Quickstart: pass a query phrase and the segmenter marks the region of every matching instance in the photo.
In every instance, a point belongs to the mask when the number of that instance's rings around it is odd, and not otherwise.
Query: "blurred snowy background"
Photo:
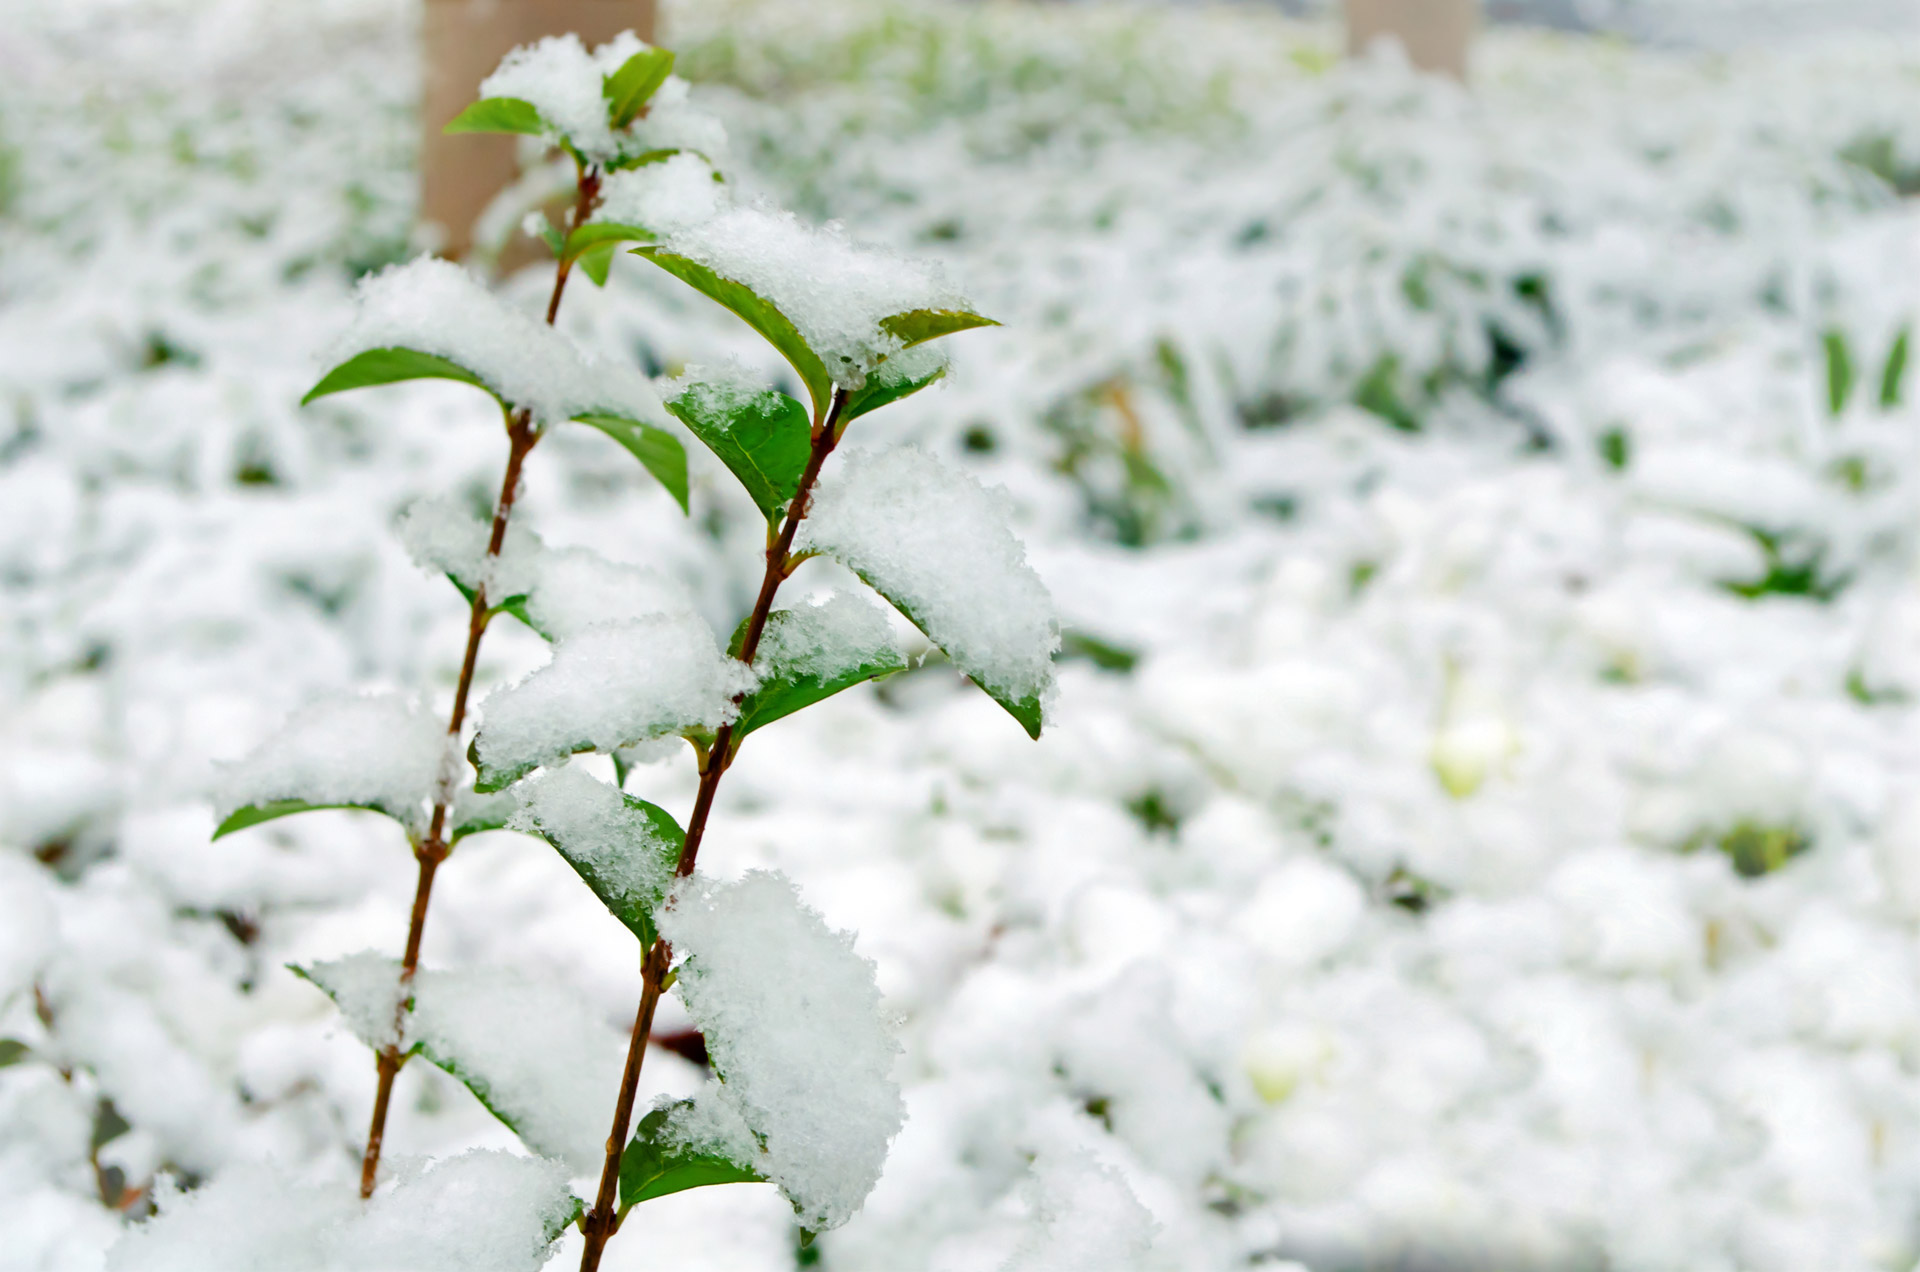
[[[661,37],[732,132],[735,181],[866,238],[938,257],[1004,329],[956,338],[953,382],[888,413],[886,425],[1007,488],[1070,631],[1057,724],[1039,745],[945,669],[923,669],[770,728],[724,790],[702,865],[720,875],[775,864],[872,959],[903,1028],[909,1123],[864,1214],[805,1254],[771,1188],[707,1188],[648,1204],[610,1247],[609,1268],[992,1272],[1036,1224],[1122,1226],[1137,1202],[1158,1226],[1140,1268],[1897,1270],[1920,1260],[1920,394],[1907,358],[1920,292],[1920,62],[1911,1],[1623,0],[1495,5],[1598,35],[1502,24],[1479,39],[1471,91],[1380,58],[1349,65],[1317,7],[708,2],[670,8]],[[185,1186],[263,1163],[351,1187],[374,1069],[322,995],[282,964],[399,945],[414,873],[397,828],[373,815],[316,813],[209,844],[214,769],[318,694],[367,687],[448,698],[467,617],[456,593],[410,565],[391,526],[416,497],[490,490],[503,445],[479,395],[427,383],[297,407],[360,273],[411,255],[418,12],[403,0],[11,0],[0,63],[0,1269],[95,1269],[163,1171]],[[715,463],[697,464],[690,521],[608,441],[580,430],[535,454],[525,508],[545,539],[673,570],[727,631],[758,580],[758,519]],[[441,874],[426,965],[506,963],[565,977],[603,1010],[613,1050],[638,990],[631,941],[545,846],[504,832],[468,840]],[[657,373],[733,355],[780,374],[745,328],[655,271],[621,260],[607,290],[570,293],[563,325]],[[416,1158],[511,1141],[461,1086],[419,1063],[403,1072],[387,1151]],[[538,639],[499,625],[481,660],[486,685],[539,665]],[[683,757],[635,771],[628,787],[684,812],[692,769]],[[1084,1152],[1113,1170],[1133,1200],[1044,1168]],[[642,1094],[691,1089],[700,1069],[656,1049]],[[506,284],[531,306],[546,292],[537,269]]]

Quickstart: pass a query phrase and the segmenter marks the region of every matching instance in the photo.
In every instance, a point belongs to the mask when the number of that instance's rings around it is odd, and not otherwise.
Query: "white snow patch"
[[[554,140],[566,140],[589,158],[605,161],[619,156],[623,143],[610,126],[607,101],[602,90],[605,77],[617,71],[631,57],[650,48],[629,29],[589,52],[576,34],[552,36],[508,52],[498,68],[479,85],[479,97],[514,97],[531,103],[555,132]]]
[[[378,1051],[401,1042],[400,1024],[402,1007],[410,989],[401,982],[399,960],[368,950],[336,960],[320,961],[302,969],[307,977],[331,996],[347,1025],[361,1041]]]
[[[356,289],[355,319],[328,349],[329,364],[339,363],[367,350],[402,346],[446,358],[474,373],[510,404],[531,411],[536,422],[546,426],[594,411],[658,421],[663,411],[645,377],[632,367],[582,351],[570,338],[498,297],[462,266],[426,255],[363,278]]]
[[[681,232],[715,216],[729,201],[728,187],[718,179],[712,165],[699,155],[686,151],[635,169],[612,172],[603,181],[600,203],[591,220],[637,226],[663,236]]]
[[[726,723],[738,713],[733,698],[757,682],[749,669],[720,652],[710,628],[695,615],[678,613],[592,627],[555,644],[552,661],[517,684],[494,692],[482,706],[483,721],[476,743],[478,756],[488,769],[505,770],[555,762],[580,749],[612,750],[632,743]]]
[[[363,1206],[352,1183],[302,1184],[270,1164],[239,1165],[187,1194],[164,1186],[157,1192],[158,1216],[131,1229],[107,1256],[106,1272],[204,1272],[208,1269],[271,1268],[277,1272],[533,1272],[547,1262],[552,1234],[562,1229],[574,1206],[563,1167],[541,1159],[478,1149],[419,1169],[404,1169]]]
[[[617,563],[588,548],[546,549],[538,559],[536,579],[529,593],[526,611],[537,627],[551,637],[560,641],[580,634],[591,627],[651,617],[691,618],[695,613],[692,599],[684,585],[654,568]]]
[[[220,817],[247,806],[296,799],[319,805],[344,804],[375,806],[404,822],[415,834],[426,830],[424,805],[436,786],[446,735],[443,725],[396,695],[342,697],[323,700],[298,711],[249,757],[225,767],[214,791]]]
[[[683,957],[676,989],[706,1038],[716,1072],[725,1077],[714,1098],[727,1104],[764,1140],[765,1151],[749,1163],[793,1200],[802,1224],[818,1230],[837,1226],[853,1215],[877,1180],[890,1142],[904,1122],[904,1105],[890,1074],[898,1048],[881,1005],[872,964],[855,953],[849,935],[833,931],[802,902],[791,882],[775,872],[752,871],[735,883],[716,883],[697,875],[679,885],[661,917],[661,930]]]
[[[672,236],[667,247],[754,291],[788,318],[837,384],[857,389],[880,361],[901,348],[901,341],[880,331],[880,320],[909,311],[968,309],[971,303],[948,283],[938,265],[855,244],[837,224],[818,229],[806,226],[791,214],[758,207],[735,207]]]
[[[852,452],[821,483],[800,534],[804,548],[821,551],[848,566],[904,610],[962,671],[984,687],[1019,700],[1037,694],[1044,700],[1053,686],[1052,655],[1061,642],[1052,599],[1008,525],[1007,500],[942,460],[913,446],[884,452]]]
[[[569,765],[537,776],[514,787],[520,806],[509,826],[562,844],[568,857],[588,865],[603,885],[625,904],[649,908],[666,892],[674,870],[663,851],[668,847],[645,814],[631,807],[616,788],[594,778],[577,766]]]
[[[1157,1225],[1118,1173],[1098,1163],[1086,1152],[1041,1157],[1035,1165],[1033,1194],[1037,1227],[1024,1240],[1000,1272],[1112,1272],[1140,1267],[1149,1253]]]
[[[622,1053],[620,1036],[567,985],[506,967],[452,971],[421,970],[414,980],[414,1006],[406,1025],[406,1043],[423,1045],[434,1056],[454,1066],[490,1107],[509,1121],[526,1144],[536,1152],[565,1161],[576,1175],[593,1174],[604,1159],[604,1146],[620,1078]]]
[[[837,672],[868,664],[900,661],[904,658],[886,611],[872,601],[853,593],[837,592],[822,600],[812,600],[771,615],[755,655],[755,667],[764,677],[797,678],[809,676],[826,678]]]

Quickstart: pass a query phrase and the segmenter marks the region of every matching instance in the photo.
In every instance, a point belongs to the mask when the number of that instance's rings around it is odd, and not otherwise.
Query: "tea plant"
[[[869,966],[774,872],[718,883],[695,871],[720,784],[748,738],[790,714],[908,666],[891,618],[867,596],[845,590],[776,609],[783,584],[811,557],[832,558],[877,592],[1037,738],[1059,638],[1050,600],[992,494],[933,456],[912,448],[849,452],[829,466],[854,422],[929,386],[947,371],[934,339],[989,323],[930,266],[869,250],[768,208],[736,206],[699,142],[713,127],[687,105],[669,54],[625,37],[590,54],[569,36],[512,53],[450,130],[526,133],[554,143],[573,161],[576,195],[564,231],[536,222],[557,258],[545,324],[512,310],[455,265],[424,258],[366,281],[338,363],[307,397],[426,377],[475,385],[499,402],[509,448],[490,526],[439,500],[410,508],[399,530],[416,559],[451,579],[469,603],[468,643],[445,727],[400,698],[356,698],[313,706],[228,776],[220,835],[298,811],[345,806],[385,813],[406,829],[419,869],[402,959],[367,954],[298,969],[331,996],[376,1055],[377,1088],[362,1168],[361,1195],[373,1196],[395,1075],[416,1054],[458,1078],[536,1153],[600,1178],[593,1198],[538,1207],[543,1244],[577,1220],[590,1270],[634,1204],[697,1186],[749,1180],[776,1183],[807,1234],[845,1222],[875,1183],[904,1109],[888,1073],[896,1052]],[[673,580],[578,549],[550,550],[512,517],[525,460],[548,430],[576,421],[612,435],[686,508],[687,460],[670,414],[734,475],[768,523],[762,578],[753,606],[723,647]],[[564,988],[511,972],[422,970],[419,952],[435,874],[464,836],[509,826],[548,842],[638,942],[644,986],[620,1073],[595,1073],[595,1023]],[[602,285],[621,246],[737,314],[788,361],[807,401],[726,371],[691,369],[659,395],[636,373],[585,354],[552,326],[574,266]],[[704,1033],[717,1083],[634,1117],[638,1082],[659,998],[672,988]],[[686,821],[568,764],[578,752],[610,754],[622,781],[636,745],[685,738],[699,768],[698,793]],[[552,642],[549,664],[486,698],[472,732],[467,708],[482,636],[505,613]]]

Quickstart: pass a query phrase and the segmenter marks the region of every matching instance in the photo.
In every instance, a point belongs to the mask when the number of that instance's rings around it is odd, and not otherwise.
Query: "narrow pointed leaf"
[[[493,97],[476,100],[443,128],[443,134],[480,133],[505,133],[539,135],[550,131],[547,123],[533,104],[523,99],[508,97]]]
[[[626,128],[671,74],[676,55],[670,50],[654,48],[636,54],[603,80],[603,94],[608,104],[609,122],[614,129]]]
[[[354,809],[382,814],[405,824],[404,819],[384,808],[369,804],[315,803],[294,799],[288,799],[247,806],[236,810],[227,816],[214,831],[212,839],[216,840],[228,834],[293,814],[332,809]]]
[[[882,330],[901,339],[909,347],[956,332],[980,327],[1000,325],[997,321],[968,311],[923,309],[909,311],[882,319],[879,324]]]
[[[749,395],[722,385],[693,384],[665,404],[734,474],[767,518],[775,519],[795,495],[811,449],[811,428],[805,406],[775,389]]]
[[[1043,715],[1040,697],[1037,693],[1017,698],[1002,691],[990,688],[975,681],[977,686],[1011,715],[1025,730],[1031,739],[1037,740],[1042,732]],[[858,575],[884,597],[905,617],[938,645],[937,640],[910,605],[880,587],[862,571],[855,570]]]
[[[612,243],[605,243],[589,248],[576,260],[583,273],[598,287],[604,287],[610,274],[611,262],[616,246]]]
[[[667,431],[624,417],[610,414],[590,413],[573,417],[576,421],[598,429],[614,439],[639,461],[675,499],[685,513],[689,509],[687,458],[681,442]]]
[[[531,617],[527,608],[528,596],[524,594],[516,594],[489,606],[489,614],[509,614],[547,641],[552,642],[553,636],[539,627]],[[449,572],[446,576],[471,606],[475,596],[474,590],[468,587]]]
[[[567,838],[543,828],[533,832],[553,846],[608,909],[623,924],[638,937],[642,949],[650,948],[658,936],[653,917],[665,894],[634,898],[620,883],[605,876],[592,854]],[[622,792],[620,797],[628,809],[645,817],[649,832],[646,839],[632,844],[634,852],[656,852],[665,867],[662,876],[671,880],[685,842],[685,834],[670,813],[658,806]]]
[[[891,675],[906,669],[907,663],[896,648],[851,655],[846,665],[815,674],[783,675],[777,670],[769,671],[758,687],[742,701],[740,715],[735,726],[735,737],[743,737],[757,729],[856,685]],[[778,611],[769,616],[769,630],[790,616],[788,611]]]
[[[436,355],[402,347],[392,347],[363,351],[333,369],[303,397],[301,404],[305,405],[321,397],[348,390],[426,378],[441,378],[470,384],[498,397],[479,375],[448,359]]]
[[[659,162],[683,152],[696,154],[703,159],[707,159],[711,167],[711,161],[703,152],[689,150],[679,147],[667,147],[648,150],[613,161],[606,166],[611,171],[628,170],[635,169]],[[721,179],[716,171],[716,181]]]
[[[640,247],[634,251],[728,309],[768,340],[790,362],[811,396],[816,416],[823,415],[832,395],[832,379],[821,359],[802,339],[793,323],[770,303],[744,285],[725,278],[691,259],[654,247]]]
[[[927,387],[944,376],[947,369],[944,365],[921,377],[903,376],[891,379],[886,376],[887,364],[883,363],[875,373],[869,376],[864,387],[850,395],[840,417],[843,423],[907,397]]]
[[[694,1151],[682,1146],[663,1142],[664,1127],[674,1106],[654,1110],[642,1118],[634,1136],[622,1154],[619,1185],[619,1208],[622,1213],[640,1202],[697,1187],[729,1183],[765,1182],[761,1175],[720,1155]]]

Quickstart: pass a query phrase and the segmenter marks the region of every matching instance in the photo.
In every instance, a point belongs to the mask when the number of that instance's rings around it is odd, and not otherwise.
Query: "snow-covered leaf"
[[[745,285],[729,279],[693,259],[655,246],[633,248],[633,254],[642,256],[736,314],[778,350],[792,366],[811,396],[816,417],[823,416],[833,391],[833,379],[818,354],[804,340],[792,321],[770,302]]]
[[[1050,596],[1008,526],[1005,503],[964,473],[914,447],[880,453],[852,452],[819,488],[801,533],[804,546],[834,557],[882,594],[1036,739],[1042,729],[1044,701],[1053,684],[1052,655],[1059,646],[1058,626]]]
[[[613,788],[571,765],[541,776],[517,789],[519,810],[509,822],[513,827],[541,837],[554,847],[615,917],[634,933],[644,950],[658,937],[653,917],[673,878],[686,837],[676,821],[663,808]]]
[[[616,441],[644,466],[674,498],[685,513],[689,507],[688,475],[686,455],[681,442],[665,430],[623,416],[601,413],[584,413],[573,417],[576,421],[598,429]]]
[[[945,358],[937,354],[928,358],[904,351],[883,362],[867,379],[864,385],[850,394],[841,414],[842,427],[853,419],[907,397],[929,386],[944,376],[948,368]]]
[[[801,901],[791,882],[777,873],[752,871],[736,882],[718,883],[696,875],[680,884],[658,918],[662,933],[682,956],[675,989],[706,1038],[715,1073],[720,1075],[670,1127],[678,1141],[752,1166],[787,1195],[804,1226],[818,1230],[837,1226],[853,1215],[877,1180],[890,1142],[904,1121],[904,1104],[890,1074],[898,1051],[869,963],[855,952],[849,935],[834,931]]]
[[[907,666],[883,611],[869,601],[850,595],[836,595],[825,603],[771,613],[756,655],[755,669],[761,674],[760,686],[743,700],[734,733],[737,738],[851,687],[904,670]]]
[[[622,1213],[640,1202],[697,1187],[728,1183],[765,1182],[762,1176],[732,1160],[725,1152],[690,1146],[673,1135],[669,1124],[676,1114],[684,1115],[693,1110],[695,1101],[685,1100],[652,1110],[641,1119],[633,1137],[621,1156],[619,1183],[619,1208]]]
[[[810,454],[811,434],[805,406],[772,388],[758,391],[723,381],[692,382],[664,403],[735,475],[768,520],[776,519],[794,497]]]
[[[595,281],[603,284],[605,280],[604,263],[618,244],[631,241],[652,242],[658,236],[642,226],[612,221],[593,221],[576,228],[569,233],[559,254],[563,261],[582,260],[582,267],[586,268],[582,258],[590,253],[598,254],[603,262],[602,271]]]
[[[649,48],[633,55],[617,70],[603,79],[603,94],[606,99],[609,123],[615,129],[625,128],[642,110],[672,72],[676,55],[670,50]]]
[[[533,103],[518,98],[501,96],[481,98],[468,106],[442,129],[444,134],[479,133],[498,133],[540,135],[549,131],[549,126]]]
[[[300,400],[302,405],[338,392],[425,378],[441,378],[470,384],[498,397],[481,377],[450,359],[408,348],[389,347],[364,350],[331,370]]]
[[[406,827],[411,820],[405,812],[394,812],[375,804],[342,802],[318,803],[295,799],[282,799],[242,807],[227,815],[215,829],[212,838],[217,840],[228,834],[294,814],[332,809],[353,809],[378,813],[391,817]]]
[[[950,334],[980,327],[1001,325],[995,320],[963,309],[918,309],[882,318],[879,323],[880,328],[901,340],[904,347],[909,347]]]
[[[724,657],[706,623],[688,611],[591,626],[555,643],[552,661],[518,683],[493,692],[482,706],[482,725],[469,752],[479,772],[476,790],[499,790],[537,767],[585,750],[608,751],[656,738],[716,727],[736,717],[735,695],[753,688],[755,676],[734,659]]]

